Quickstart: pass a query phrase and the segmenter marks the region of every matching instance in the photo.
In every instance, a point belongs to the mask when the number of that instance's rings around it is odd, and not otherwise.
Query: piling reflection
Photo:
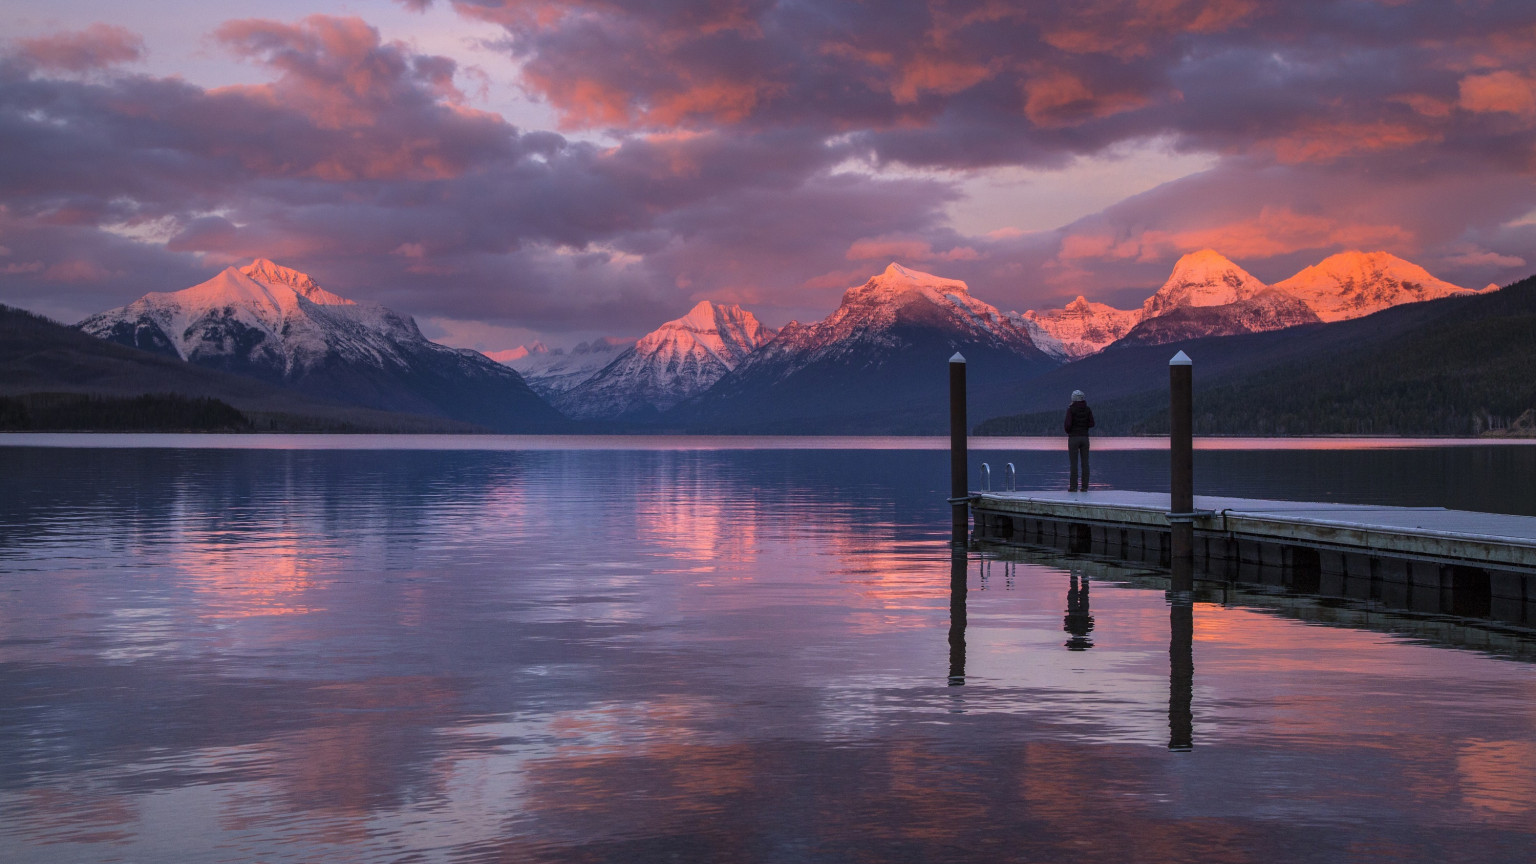
[[[1175,598],[1170,603],[1170,629],[1169,658],[1170,664],[1168,721],[1170,734],[1168,748],[1175,751],[1187,751],[1193,748],[1193,735],[1192,699],[1193,695],[1193,603],[1187,598]]]
[[[950,622],[948,634],[949,652],[949,671],[948,682],[950,686],[963,686],[965,682],[966,648],[965,633],[966,628],[968,551],[962,546],[952,544],[951,551],[950,595]]]
[[[1168,711],[1169,737],[1168,749],[1174,751],[1190,751],[1193,745],[1192,699],[1193,695],[1193,611],[1194,582],[1193,561],[1175,556],[1173,560],[1168,597],[1170,620],[1169,659],[1169,707]]]
[[[1093,647],[1093,642],[1090,636],[1094,626],[1094,620],[1090,612],[1090,579],[1077,568],[1073,568],[1070,573],[1070,580],[1067,598],[1067,605],[1063,621],[1063,630],[1070,635],[1064,646],[1073,651],[1083,651]]]

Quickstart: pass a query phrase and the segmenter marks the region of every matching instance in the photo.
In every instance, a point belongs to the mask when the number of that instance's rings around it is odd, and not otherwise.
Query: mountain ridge
[[[1077,360],[1122,342],[1126,344],[1152,344],[1207,335],[1224,335],[1287,328],[1310,323],[1346,320],[1407,303],[1477,292],[1436,279],[1421,267],[1389,253],[1352,250],[1336,253],[1274,285],[1267,285],[1213,249],[1203,249],[1180,256],[1167,280],[1136,309],[1123,310],[1079,297],[1058,310],[1026,311],[1023,316],[1062,344],[1063,359]]]
[[[0,305],[0,397],[23,398],[46,394],[63,394],[123,400],[172,394],[187,399],[215,399],[241,411],[259,431],[290,431],[449,433],[489,431],[481,427],[437,417],[380,411],[312,398],[281,387],[93,337],[71,327],[21,309]]]
[[[1084,389],[1099,418],[1101,434],[1154,434],[1166,431],[1168,356],[1180,349],[1194,359],[1198,434],[1295,435],[1340,434],[1468,435],[1513,422],[1536,405],[1536,292],[1536,276],[1491,293],[1475,292],[1395,306],[1368,316],[1277,331],[1202,338],[1156,345],[1127,345],[1053,370],[1023,385],[984,397],[975,414],[988,418],[974,428],[981,435],[1052,434],[1072,389]]]
[[[735,304],[716,304],[703,299],[682,317],[667,322],[650,332],[585,381],[556,397],[556,405],[569,415],[582,419],[615,419],[626,415],[662,413],[679,403],[708,389],[776,335],[776,331],[763,326],[752,313]]]
[[[1000,376],[1033,376],[1057,363],[1034,344],[1025,326],[972,296],[966,283],[916,271],[893,262],[880,274],[845,291],[839,307],[822,320],[809,323],[791,322],[713,387],[668,412],[663,421],[693,431],[732,432],[845,433],[849,432],[930,433],[943,428],[947,359],[957,351],[979,361],[981,387]]]
[[[515,371],[468,349],[455,349],[426,340],[413,319],[376,304],[354,302],[321,288],[312,277],[262,258],[243,268],[229,267],[204,282],[179,291],[149,293],[129,304],[87,318],[76,326],[84,333],[113,342],[282,386],[314,397],[380,410],[439,416],[506,432],[551,430],[564,427],[564,419],[527,386]]]

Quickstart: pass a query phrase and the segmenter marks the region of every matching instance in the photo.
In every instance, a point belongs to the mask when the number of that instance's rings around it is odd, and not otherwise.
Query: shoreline
[[[559,451],[564,450],[698,450],[949,450],[949,436],[677,435],[610,434],[602,435],[508,435],[457,433],[310,433],[144,432],[0,432],[0,448],[168,449],[413,450]],[[1367,450],[1478,447],[1536,446],[1536,438],[1490,437],[1287,436],[1198,436],[1193,444],[1197,450]],[[1031,437],[971,436],[971,451],[1053,451],[1065,448],[1063,436]],[[1168,436],[1108,436],[1094,439],[1094,450],[1107,452],[1167,450]]]

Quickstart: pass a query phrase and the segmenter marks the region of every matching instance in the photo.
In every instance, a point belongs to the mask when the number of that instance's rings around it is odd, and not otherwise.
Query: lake
[[[1372,608],[1370,604],[1204,583],[1192,607],[1171,602],[1159,571],[1045,550],[950,550],[947,455],[938,439],[789,439],[0,435],[0,861],[13,862],[1289,861],[1530,862],[1536,838],[1536,637],[1521,627]],[[1202,440],[1195,467],[1198,493],[1456,508],[1536,515],[1536,447],[1528,443]],[[1094,482],[1125,489],[1166,489],[1166,441],[1096,441]],[[972,463],[1016,463],[1024,486],[1065,487],[1060,440],[973,440]]]

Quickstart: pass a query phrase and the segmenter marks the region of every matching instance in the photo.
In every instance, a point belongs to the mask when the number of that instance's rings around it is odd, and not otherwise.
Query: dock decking
[[[1194,559],[1205,578],[1222,578],[1295,587],[1304,590],[1380,599],[1403,608],[1489,615],[1513,623],[1536,625],[1536,518],[1423,507],[1393,507],[1195,496]],[[1062,491],[971,492],[974,538],[980,542],[1051,546],[1162,565],[1170,560],[1169,494],[1106,490],[1074,493]]]

